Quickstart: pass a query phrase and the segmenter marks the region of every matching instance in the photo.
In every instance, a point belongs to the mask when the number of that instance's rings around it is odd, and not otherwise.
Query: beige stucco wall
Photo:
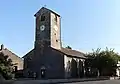
[[[8,59],[10,58],[11,59],[13,64],[17,64],[15,65],[13,66],[16,66],[18,67],[18,71],[19,70],[23,69],[23,62],[22,58],[21,58],[17,56],[13,53],[7,49],[4,49],[0,51],[4,53],[4,54],[9,56]]]
[[[84,59],[72,57],[70,57],[66,55],[64,55],[64,62],[65,74],[65,78],[71,77],[71,72],[69,70],[68,65],[68,61],[70,61],[70,64],[73,58],[76,62],[79,62],[80,59],[83,63],[84,61]]]
[[[56,14],[57,18],[57,26],[55,23],[55,14],[54,13],[50,13],[51,15],[50,14],[51,19],[50,23],[51,21],[51,27],[50,25],[51,29],[50,27],[51,30],[51,34],[50,32],[51,36],[51,47],[55,48],[56,49],[60,49],[61,48],[61,44],[60,41],[61,43],[60,37],[61,33],[60,35],[60,16],[59,18]],[[55,27],[55,24],[58,28],[57,31],[56,31],[54,27]],[[55,41],[58,40],[58,42]]]

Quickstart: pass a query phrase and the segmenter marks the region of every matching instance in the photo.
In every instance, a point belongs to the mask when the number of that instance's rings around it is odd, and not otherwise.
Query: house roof
[[[23,69],[23,59],[8,49],[3,47],[4,48],[0,49],[0,52],[3,53],[3,54],[8,56],[8,59],[11,59],[13,64],[16,64],[14,65],[18,67],[18,71],[19,70]]]
[[[51,10],[47,8],[43,7],[33,16],[37,17],[35,16],[43,9],[47,10],[55,14],[60,17],[60,15],[52,10]]]
[[[60,49],[59,50],[59,51],[67,55],[76,57],[81,58],[88,58],[84,56],[86,55],[84,53],[79,51],[66,48],[62,48]]]
[[[85,54],[79,51],[74,50],[65,48],[58,49],[52,48],[53,49],[54,49],[66,55],[75,57],[79,58],[83,58],[84,59],[88,57],[85,57]],[[22,57],[24,58],[28,56],[34,52],[34,49],[31,50],[25,55]]]
[[[21,58],[11,51],[6,48],[1,50],[0,51],[1,52],[6,55],[12,56],[16,56],[16,58],[23,59]]]

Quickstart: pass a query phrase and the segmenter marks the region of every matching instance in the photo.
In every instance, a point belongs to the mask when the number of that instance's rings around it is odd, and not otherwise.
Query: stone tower
[[[50,78],[58,78],[56,77],[60,78],[64,76],[64,65],[63,58],[64,60],[63,54],[57,51],[61,49],[61,41],[60,24],[60,15],[59,15],[56,13],[46,8],[43,7],[34,15],[36,20],[36,25],[35,40],[34,53],[34,57],[32,59],[30,69],[31,67],[31,71],[36,72],[38,76],[38,78],[45,78],[43,77]],[[43,76],[42,73],[44,73],[44,77],[41,76]]]
[[[59,15],[52,11],[46,8],[42,7],[35,15],[36,19],[36,28],[35,43],[35,48],[46,46],[48,46],[52,47],[56,49],[60,49],[61,47],[61,40],[60,25],[60,15]]]

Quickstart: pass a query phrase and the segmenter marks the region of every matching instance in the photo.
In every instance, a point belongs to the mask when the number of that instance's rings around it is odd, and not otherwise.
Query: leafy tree
[[[97,50],[93,50],[93,52],[92,53],[88,53],[87,56],[88,58],[85,62],[86,67],[96,68],[99,72],[100,75],[115,75],[118,61],[120,60],[120,56],[116,53],[115,54],[114,49],[110,49],[106,48],[106,49],[101,51],[101,50],[99,47]]]
[[[0,74],[6,79],[11,79],[13,75],[12,71],[13,73],[13,67],[12,60],[7,57],[9,56],[2,54],[4,53],[0,53]]]
[[[73,49],[69,46],[65,47],[68,49]]]

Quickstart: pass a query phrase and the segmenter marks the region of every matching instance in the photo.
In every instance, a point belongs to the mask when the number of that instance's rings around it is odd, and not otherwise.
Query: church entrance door
[[[44,80],[45,76],[46,68],[43,66],[41,68],[41,78],[43,78]]]

